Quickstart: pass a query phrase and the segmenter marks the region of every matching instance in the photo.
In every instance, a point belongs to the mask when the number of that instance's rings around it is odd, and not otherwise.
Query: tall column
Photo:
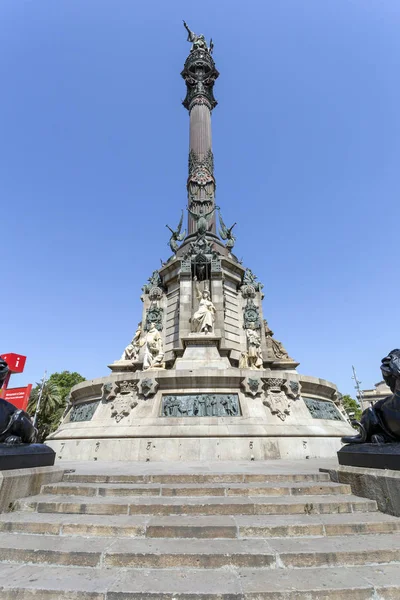
[[[190,120],[189,163],[189,171],[187,183],[188,199],[188,207],[194,214],[207,214],[215,205],[215,183],[212,147],[211,124],[211,112],[217,104],[213,94],[214,83],[219,75],[212,57],[212,41],[208,47],[204,36],[195,34],[189,30],[188,40],[193,44],[181,74],[186,83],[187,91],[183,104],[189,112]],[[188,218],[188,231],[189,235],[196,232],[196,222],[189,213]],[[210,221],[210,232],[215,233],[215,212]]]

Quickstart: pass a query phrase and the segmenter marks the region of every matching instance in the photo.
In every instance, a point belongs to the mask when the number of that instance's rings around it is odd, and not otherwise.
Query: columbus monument
[[[142,289],[142,319],[120,359],[109,365],[111,372],[108,376],[84,382],[74,387],[61,425],[47,442],[56,452],[59,459],[82,460],[178,461],[324,457],[333,456],[341,446],[341,437],[354,433],[344,415],[336,385],[322,379],[298,374],[298,363],[275,336],[264,317],[262,304],[264,287],[255,274],[235,256],[235,224],[225,223],[222,208],[215,201],[216,186],[211,129],[211,114],[217,103],[214,94],[214,85],[219,75],[213,57],[213,43],[190,30],[184,21],[191,47],[181,74],[186,84],[186,95],[183,104],[189,115],[189,147],[186,210],[176,216],[177,227],[168,225],[171,254],[158,270],[154,270]],[[135,328],[128,324],[127,333]]]

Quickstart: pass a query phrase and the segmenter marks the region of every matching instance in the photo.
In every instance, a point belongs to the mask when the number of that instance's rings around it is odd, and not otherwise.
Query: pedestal
[[[0,444],[0,471],[7,470],[49,466],[53,466],[55,461],[55,453],[53,449],[44,444],[26,444],[12,445]]]
[[[219,369],[223,370],[232,368],[227,357],[222,357],[219,352],[219,348],[221,337],[211,333],[207,334],[203,333],[192,333],[182,339],[184,347],[184,352],[182,357],[177,359],[175,365],[176,371],[185,370],[197,370],[202,368],[211,369]]]
[[[400,471],[400,443],[377,444],[367,443],[362,444],[349,444],[340,449],[337,453],[339,464],[348,466],[368,468],[397,470]]]

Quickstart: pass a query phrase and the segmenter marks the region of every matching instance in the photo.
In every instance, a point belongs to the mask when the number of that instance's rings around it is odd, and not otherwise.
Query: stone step
[[[255,538],[314,536],[337,536],[361,534],[389,534],[400,530],[400,519],[378,512],[326,514],[309,515],[301,514],[286,515],[234,516],[219,515],[215,516],[162,516],[140,515],[109,515],[106,520],[101,515],[22,512],[0,514],[0,532],[10,532],[32,534],[95,536],[113,537],[168,538]]]
[[[184,543],[178,539],[134,539],[107,537],[90,538],[78,536],[41,536],[25,534],[0,533],[0,562],[13,563],[43,563],[55,565],[128,568],[190,568],[217,569],[225,567],[265,569],[283,569],[386,564],[400,561],[400,534],[335,537],[280,538],[242,540],[232,539],[216,539],[212,540],[186,539]]]
[[[128,484],[107,484],[102,486],[96,483],[77,483],[63,482],[65,483],[50,484],[42,486],[42,493],[59,495],[98,496],[178,496],[182,497],[203,496],[250,496],[323,495],[350,494],[352,489],[349,485],[330,482],[321,482],[316,484],[312,482],[301,482],[295,485],[286,482],[279,485],[275,483],[254,483],[250,485],[242,483],[215,483],[204,486],[200,484]]]
[[[177,498],[171,497],[158,498],[150,497],[127,497],[123,499],[116,497],[57,496],[49,495],[38,495],[19,500],[15,504],[15,510],[45,513],[120,515],[125,514],[148,514],[157,515],[188,514],[195,515],[286,514],[354,513],[376,511],[377,506],[375,501],[357,497],[352,495],[339,495],[332,497],[319,495],[300,497],[291,496],[265,497],[260,496],[251,498],[239,497]]]
[[[351,513],[296,515],[271,515],[249,516],[236,516],[235,520],[239,530],[239,537],[247,538],[254,537],[288,537],[311,536],[341,536],[363,534],[378,534],[400,532],[400,519],[380,512],[365,512],[363,513]]]
[[[89,538],[77,536],[65,537],[1,533],[0,538],[0,562],[17,563],[43,563],[57,565],[104,567],[167,568],[178,567],[219,568],[228,566],[269,567],[275,564],[275,557],[265,540],[256,540],[185,540],[184,546],[180,540],[159,539],[117,539],[110,537]]]
[[[400,597],[400,569],[397,565],[358,566],[345,568],[269,569],[267,575],[263,570],[243,568],[228,570],[209,569],[206,577],[202,569],[107,569],[43,565],[11,565],[0,564],[0,600],[96,600],[142,600],[147,597],[156,600],[170,600],[174,598],[185,600],[312,600],[394,600]]]
[[[317,472],[305,473],[295,473],[291,472],[283,473],[242,473],[159,473],[139,475],[131,474],[114,474],[66,473],[63,480],[67,482],[90,483],[129,483],[136,484],[147,483],[170,484],[182,483],[186,484],[193,483],[199,484],[210,483],[247,483],[308,482],[329,482],[330,478],[328,473]]]

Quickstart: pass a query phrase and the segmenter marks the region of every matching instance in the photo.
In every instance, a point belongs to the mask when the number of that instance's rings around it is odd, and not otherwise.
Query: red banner
[[[32,384],[30,384],[26,387],[16,388],[10,388],[3,391],[3,398],[7,401],[11,403],[19,409],[26,410],[28,403],[32,387]]]
[[[26,356],[18,354],[12,353],[2,354],[1,356],[7,363],[9,369],[11,373],[22,373],[24,369],[26,361]]]

